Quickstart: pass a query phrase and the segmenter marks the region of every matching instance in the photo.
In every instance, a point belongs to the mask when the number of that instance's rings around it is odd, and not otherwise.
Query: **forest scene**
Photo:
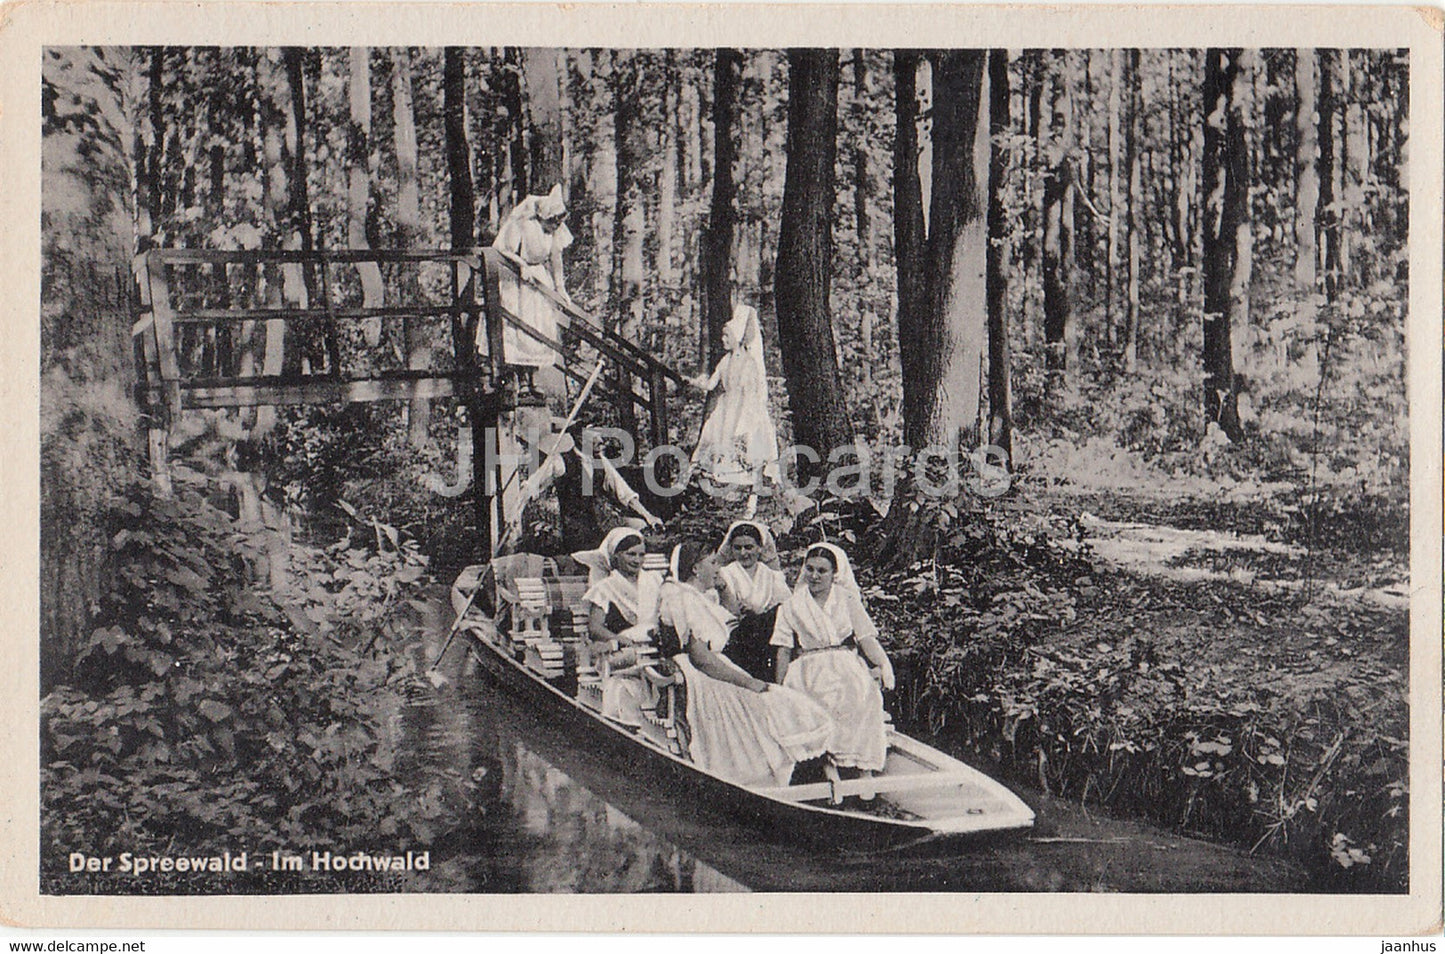
[[[41,378],[41,891],[50,894],[526,890],[457,873],[496,846],[475,838],[483,789],[544,768],[491,769],[459,759],[415,772],[400,711],[429,693],[448,585],[498,537],[469,461],[483,459],[476,396],[409,389],[407,400],[171,407],[172,384],[196,395],[247,374],[295,383],[347,371],[370,380],[441,379],[476,361],[476,329],[458,323],[456,254],[490,246],[511,209],[559,185],[572,242],[564,257],[568,306],[607,332],[558,358],[568,406],[603,366],[581,419],[692,453],[734,306],[756,308],[778,441],[854,464],[843,478],[803,459],[784,472],[800,495],[642,494],[658,518],[650,549],[683,537],[711,541],[755,503],[787,565],[819,539],[847,548],[899,680],[885,700],[896,724],[1034,796],[1217,845],[1285,871],[1274,890],[1395,894],[1409,890],[1409,445],[1405,345],[1409,273],[1409,55],[1398,49],[725,49],[70,47],[46,49],[43,68]],[[107,879],[66,867],[70,852],[350,849],[377,835],[432,850],[436,875]],[[551,495],[519,512],[509,548],[556,555],[595,545],[607,512],[579,530],[575,509]],[[157,250],[239,253],[160,267],[177,309],[193,313],[166,353],[146,352]],[[560,890],[685,890],[652,868],[590,889],[556,855],[547,876]],[[952,482],[915,452],[939,444],[960,450]],[[361,250],[397,255],[303,268],[306,254]],[[456,681],[468,678],[460,648],[445,658]],[[878,479],[888,454],[900,460],[896,482]],[[567,795],[538,781],[534,803]],[[589,840],[624,838],[599,822]],[[1029,890],[1080,888],[1044,878]]]

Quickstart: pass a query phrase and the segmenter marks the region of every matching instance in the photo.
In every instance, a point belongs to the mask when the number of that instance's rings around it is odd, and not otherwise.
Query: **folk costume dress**
[[[601,556],[606,575],[594,581],[584,595],[584,601],[606,613],[604,625],[614,633],[624,634],[634,642],[651,642],[656,626],[661,575],[650,571],[640,571],[636,581],[627,579],[615,567],[615,553],[618,543],[629,537],[639,536],[637,531],[624,527],[610,531],[599,550],[573,555],[595,572],[598,568],[595,558]],[[641,707],[648,697],[640,675],[609,676],[602,681],[602,715],[631,726],[642,725]]]
[[[822,755],[833,728],[831,719],[822,706],[802,693],[776,685],[761,693],[708,676],[695,667],[684,650],[673,658],[686,679],[686,715],[690,736],[689,755],[700,768],[739,785],[788,785],[795,763]],[[684,649],[690,640],[699,640],[716,653],[724,652],[728,639],[726,611],[691,585],[670,580],[662,585],[660,621],[674,628]]]
[[[769,642],[775,628],[777,608],[791,596],[782,570],[770,565],[777,559],[776,546],[768,527],[751,521],[737,521],[729,527],[718,557],[724,561],[718,573],[738,601],[738,618],[732,629],[726,655],[754,677],[767,680],[772,679],[774,651]],[[758,561],[750,571],[742,567],[730,553],[732,532],[744,523],[758,529],[761,540],[761,552]]]
[[[760,326],[755,309],[739,304],[722,332],[727,351],[704,386],[709,393],[709,407],[692,460],[692,469],[700,469],[718,483],[753,485],[761,476],[777,480],[779,451],[776,430],[769,413],[767,383]]]
[[[857,640],[877,636],[878,630],[864,607],[847,558],[840,549],[824,543],[834,554],[839,566],[828,596],[819,604],[802,579],[778,612],[772,645],[790,648],[794,652],[783,685],[806,693],[823,705],[834,719],[834,731],[826,746],[836,765],[874,771],[883,769],[887,748],[882,693],[856,645]]]
[[[558,185],[546,196],[528,196],[516,205],[503,222],[493,243],[493,247],[521,259],[523,277],[565,296],[565,289],[559,288],[553,274],[561,275],[563,251],[575,240],[565,223],[559,223],[550,234],[541,223],[543,219],[563,215],[567,211]],[[550,340],[558,340],[559,315],[557,306],[534,287],[503,268],[499,277],[499,294],[502,305],[522,322]],[[504,359],[508,364],[536,368],[549,368],[555,365],[556,352],[551,348],[507,323],[503,330]]]

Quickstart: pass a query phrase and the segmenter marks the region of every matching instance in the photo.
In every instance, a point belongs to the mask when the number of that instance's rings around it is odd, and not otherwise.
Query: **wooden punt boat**
[[[479,574],[469,567],[452,590],[453,603],[480,670],[490,680],[575,742],[625,768],[628,775],[663,797],[686,800],[731,817],[776,840],[848,851],[892,850],[940,842],[969,844],[1021,834],[1033,826],[1034,812],[1003,784],[969,765],[891,728],[884,771],[868,779],[811,782],[778,787],[746,787],[702,770],[687,758],[667,706],[676,704],[660,693],[657,710],[643,727],[633,728],[603,717],[594,703],[589,705],[591,669],[568,642],[583,643],[580,633],[568,638],[536,624],[547,617],[564,629],[569,618],[584,626],[580,597],[586,578],[516,579],[512,595],[520,604],[508,608],[503,597],[505,630],[470,598]],[[865,802],[853,797],[871,794],[875,797]],[[528,618],[525,626],[507,617]],[[545,606],[538,594],[547,591]]]

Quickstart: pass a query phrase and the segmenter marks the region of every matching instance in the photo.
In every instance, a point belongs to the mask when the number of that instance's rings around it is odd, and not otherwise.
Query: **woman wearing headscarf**
[[[672,551],[669,579],[662,586],[660,621],[677,632],[682,651],[673,658],[686,678],[686,704],[690,756],[701,769],[741,785],[788,785],[795,763],[823,755],[833,723],[825,709],[805,694],[752,677],[723,655],[728,641],[728,612],[708,595],[715,584],[716,558],[693,543],[684,543]]]
[[[503,221],[492,245],[520,264],[521,282],[508,270],[501,270],[499,292],[502,305],[520,321],[550,340],[558,340],[558,306],[535,286],[544,287],[570,303],[563,270],[563,252],[575,240],[564,221],[567,211],[560,184],[544,196],[528,196],[516,205]],[[503,348],[506,362],[518,369],[521,389],[535,391],[533,376],[537,369],[555,367],[556,353],[551,347],[507,323],[503,329]]]
[[[643,538],[635,529],[620,527],[609,532],[599,550],[573,555],[594,569],[601,567],[606,573],[592,583],[583,598],[589,606],[589,630],[593,660],[605,657],[607,670],[627,669],[636,665],[652,647],[661,581],[659,573],[641,570],[645,546]],[[646,697],[640,674],[609,675],[603,679],[602,715],[628,725],[641,725],[640,706]]]
[[[754,308],[741,304],[736,306],[732,317],[723,328],[723,341],[726,352],[709,378],[695,380],[695,384],[708,393],[710,406],[692,460],[692,467],[701,469],[719,484],[755,485],[765,477],[777,480],[779,453],[776,430],[769,413],[767,381],[759,319]]]
[[[821,703],[834,719],[834,732],[827,747],[834,765],[873,773],[883,768],[887,748],[882,695],[864,657],[877,668],[883,688],[892,689],[895,683],[891,663],[877,640],[878,630],[865,609],[847,555],[833,544],[818,544],[807,550],[800,579],[791,597],[780,607],[771,643],[777,648],[776,679],[781,684],[805,692]]]
[[[718,555],[719,562],[717,590],[722,606],[736,617],[727,648],[728,657],[753,676],[763,679],[772,679],[774,651],[770,643],[776,620],[777,607],[790,596],[785,577],[777,564],[776,544],[769,529],[761,523],[739,519],[729,527]]]

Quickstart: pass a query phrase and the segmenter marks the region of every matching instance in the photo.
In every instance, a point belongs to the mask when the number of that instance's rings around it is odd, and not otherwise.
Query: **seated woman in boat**
[[[774,648],[769,644],[775,625],[777,609],[790,595],[784,575],[777,565],[776,545],[769,530],[760,523],[743,520],[730,525],[719,553],[718,592],[722,605],[737,618],[728,642],[726,653],[730,659],[750,674],[761,679],[772,679]]]
[[[887,748],[882,695],[864,657],[878,669],[883,688],[892,689],[895,683],[891,663],[877,640],[878,630],[865,609],[845,552],[831,544],[818,544],[806,551],[801,577],[791,597],[780,606],[771,643],[777,648],[776,679],[780,684],[808,693],[825,707],[834,719],[834,732],[827,746],[833,765],[854,768],[868,775],[883,768]]]
[[[821,756],[832,733],[832,720],[822,706],[802,693],[752,677],[722,654],[727,644],[729,613],[711,597],[717,570],[715,556],[689,541],[673,549],[669,577],[662,587],[660,622],[676,631],[682,650],[673,658],[686,680],[686,716],[690,733],[689,752],[694,762],[705,771],[742,785],[788,785],[795,763]]]
[[[589,630],[593,660],[605,661],[608,672],[631,670],[647,658],[652,647],[661,579],[658,573],[641,570],[645,547],[641,533],[629,527],[619,527],[609,532],[598,551],[577,556],[598,556],[608,573],[591,585],[583,597],[589,608]],[[603,682],[602,715],[629,725],[640,725],[642,721],[639,709],[646,697],[640,673],[607,676]]]

